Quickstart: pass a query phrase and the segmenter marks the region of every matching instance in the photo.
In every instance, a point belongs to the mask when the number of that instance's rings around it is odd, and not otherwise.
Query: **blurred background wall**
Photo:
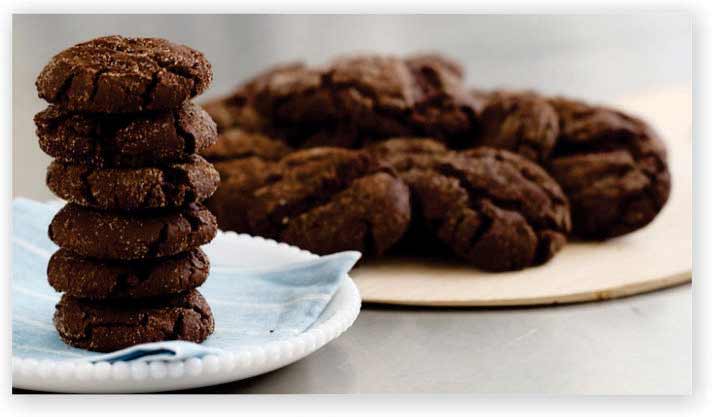
[[[13,21],[13,195],[42,199],[52,197],[44,182],[45,170],[50,159],[38,148],[32,117],[47,105],[37,97],[33,80],[51,56],[70,45],[102,35],[155,36],[186,44],[203,52],[214,66],[214,86],[197,101],[228,93],[236,84],[272,64],[288,60],[302,60],[318,65],[335,55],[363,51],[403,54],[418,51],[437,51],[453,56],[465,64],[469,84],[486,88],[505,86],[537,89],[549,94],[563,94],[606,102],[628,94],[691,82],[692,61],[691,18],[684,14],[647,14],[596,16],[414,15],[398,16],[356,15],[14,15]]]

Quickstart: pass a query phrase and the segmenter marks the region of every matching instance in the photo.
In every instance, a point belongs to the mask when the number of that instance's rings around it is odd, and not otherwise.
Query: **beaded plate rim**
[[[39,360],[12,355],[12,369],[13,387],[58,392],[155,392],[178,389],[194,388],[235,381],[268,372],[290,364],[311,354],[339,336],[353,324],[361,310],[361,297],[353,280],[348,274],[330,303],[337,303],[331,316],[300,335],[287,339],[225,352],[217,355],[210,354],[200,358],[194,358],[173,362],[153,361],[149,362],[83,363],[70,360]],[[222,242],[228,239],[247,240],[302,257],[306,260],[318,257],[318,255],[291,245],[270,239],[227,231],[219,231],[214,241]],[[329,314],[329,305],[323,314]]]

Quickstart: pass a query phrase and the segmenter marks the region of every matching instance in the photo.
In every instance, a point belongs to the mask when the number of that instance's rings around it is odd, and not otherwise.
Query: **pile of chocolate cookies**
[[[214,323],[210,308],[196,288],[207,279],[210,263],[200,246],[212,240],[217,231],[216,219],[202,204],[219,186],[219,174],[210,163],[196,154],[216,142],[216,126],[207,113],[188,100],[206,90],[212,79],[212,69],[202,54],[190,48],[160,39],[109,36],[78,44],[55,55],[37,78],[36,84],[40,97],[49,102],[49,107],[34,116],[41,149],[54,158],[47,172],[47,184],[54,193],[68,202],[56,215],[49,226],[49,236],[60,248],[49,260],[48,277],[50,285],[64,294],[56,307],[54,324],[66,344],[95,351],[110,351],[141,343],[174,339],[201,342],[213,332]]]
[[[221,172],[222,184],[207,204],[217,216],[220,228],[268,237],[320,253],[353,248],[376,257],[391,252],[458,257],[479,268],[493,271],[514,270],[546,262],[572,238],[603,240],[635,231],[651,222],[666,203],[671,188],[664,144],[646,122],[620,111],[575,100],[545,96],[529,91],[486,91],[467,87],[460,63],[435,53],[402,58],[376,55],[343,57],[318,68],[296,63],[277,66],[240,85],[231,95],[203,105],[217,123],[220,135],[217,143],[202,154]]]

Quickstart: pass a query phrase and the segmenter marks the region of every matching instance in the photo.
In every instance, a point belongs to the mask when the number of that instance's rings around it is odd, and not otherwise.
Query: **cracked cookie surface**
[[[279,161],[278,172],[269,177],[267,183],[254,191],[252,195],[254,200],[246,215],[252,233],[273,238],[323,254],[330,252],[336,247],[363,251],[367,255],[382,254],[398,240],[406,229],[410,218],[408,191],[401,181],[380,166],[376,160],[366,153],[335,148],[314,148],[293,153]],[[378,202],[382,212],[374,212],[372,202]]]
[[[54,317],[54,324],[64,342],[75,347],[101,352],[110,352],[138,344],[171,340],[181,340],[199,343],[205,340],[214,330],[214,319],[209,306],[201,294],[194,289],[182,294],[152,299],[144,299],[137,301],[124,300],[95,302],[80,299],[64,294],[56,306]]]
[[[394,56],[364,55],[340,58],[321,68],[313,68],[298,64],[277,67],[260,75],[244,85],[234,96],[233,103],[238,101],[244,106],[252,106],[274,128],[286,130],[291,145],[301,147],[302,143],[316,135],[319,139],[310,141],[325,146],[358,146],[362,137],[379,140],[392,136],[427,135],[447,140],[455,146],[463,145],[465,139],[474,132],[477,126],[477,115],[483,103],[466,91],[462,83],[462,71],[454,61],[435,55],[421,55],[402,59]],[[339,141],[330,143],[318,134],[325,127],[330,131],[338,132]]]
[[[217,226],[215,218],[203,205],[193,203],[179,209],[127,213],[100,211],[71,203],[64,206],[52,220],[48,232],[50,239],[59,246],[83,256],[104,259],[132,260],[170,256],[198,247],[211,241],[217,232]]]
[[[283,241],[320,254],[349,249],[360,250],[367,255],[382,254],[398,240],[407,228],[410,218],[409,196],[407,188],[391,171],[380,166],[374,158],[364,152],[333,148],[315,148],[295,152],[275,163],[255,157],[217,163],[216,167],[225,179],[214,197],[206,203],[219,216],[221,227]]]
[[[218,131],[221,132],[236,128],[252,132],[263,132],[269,130],[269,125],[267,120],[261,115],[257,111],[253,106],[248,103],[248,99],[242,96],[239,91],[231,95],[218,98],[205,102],[201,104],[202,108],[209,114],[216,124]]]
[[[268,161],[258,157],[246,157],[248,158],[214,162],[214,166],[221,176],[221,182],[216,192],[205,203],[208,209],[216,216],[219,228],[223,230],[231,230],[240,233],[252,233],[247,216],[247,212],[253,203],[253,192],[265,184],[268,178],[278,173],[276,165],[273,161]]]
[[[245,158],[253,156],[268,160],[278,160],[292,151],[291,148],[281,141],[269,137],[260,133],[248,132],[238,128],[232,128],[225,131],[220,134],[216,143],[201,153],[207,159],[211,161],[221,161]]]
[[[433,139],[408,137],[409,138],[393,138],[367,146],[366,151],[373,155],[383,163],[394,168],[403,180],[403,173],[416,169],[431,166],[435,157],[454,153],[442,143]],[[399,241],[394,249],[396,253],[408,256],[420,256],[424,257],[447,256],[452,252],[441,243],[433,234],[422,215],[418,198],[414,194],[414,190],[409,187],[411,207],[411,222],[407,231],[403,238]]]
[[[204,108],[218,124],[219,131],[226,133],[235,129],[256,134],[262,134],[274,140],[299,149],[327,146],[350,148],[359,148],[373,139],[370,135],[365,134],[353,123],[344,120],[324,122],[312,124],[296,124],[288,127],[282,126],[278,127],[272,124],[269,119],[259,114],[251,101],[238,93],[234,96],[230,96],[212,101],[204,104]]]
[[[110,113],[140,112],[150,110],[163,110],[178,107],[181,103],[205,91],[213,79],[211,66],[202,54],[188,47],[157,38],[127,38],[120,36],[107,36],[78,44],[55,55],[43,69],[36,80],[36,86],[41,98],[70,110],[91,112]]]
[[[266,182],[271,175],[277,174],[277,164],[274,163],[293,151],[281,141],[273,139],[258,133],[246,132],[241,129],[232,128],[222,133],[218,142],[203,153],[214,165],[215,169],[219,172],[221,179],[218,189],[211,198],[206,201],[206,206],[215,214],[221,229],[249,233],[249,226],[246,213],[253,202],[252,193]]]
[[[327,201],[308,210],[291,219],[280,235],[281,240],[307,250],[320,254],[326,254],[348,250],[357,250],[369,256],[383,254],[397,243],[406,230],[410,221],[409,198],[408,190],[405,184],[387,172],[378,172],[355,179],[344,189],[329,197]]]
[[[480,148],[459,152],[449,151],[438,143],[427,139],[394,139],[372,147],[372,151],[394,166],[411,190],[414,211],[412,229],[416,229],[420,240],[429,231],[459,257],[482,269],[494,271],[516,270],[547,261],[565,244],[570,227],[569,207],[566,198],[557,184],[542,168],[520,156],[506,151],[487,148]]]
[[[366,148],[369,153],[373,155],[379,160],[389,165],[399,172],[404,172],[414,168],[430,166],[435,156],[442,156],[454,153],[445,146],[445,145],[435,140],[428,138],[406,137],[408,138],[395,138],[374,144]]]
[[[198,153],[212,145],[217,139],[216,127],[207,112],[191,102],[186,102],[176,109],[159,112],[121,115],[95,114],[69,111],[53,104],[34,117],[41,149],[50,156],[67,163],[82,164],[100,167],[139,167],[186,160],[191,154]]]
[[[153,208],[178,207],[205,200],[215,192],[220,181],[219,175],[212,165],[198,155],[192,155],[187,162],[167,165],[160,167],[136,168],[94,168],[84,165],[69,165],[54,160],[48,168],[46,180],[48,186],[58,197],[83,206],[107,210],[117,210],[128,211]]]
[[[483,110],[480,114],[481,129],[475,144],[479,146],[485,146],[508,150],[519,154],[533,161],[542,163],[546,161],[555,145],[559,129],[557,113],[545,98],[531,92],[495,91],[487,94]]]
[[[209,271],[209,261],[202,249],[196,249],[170,257],[138,261],[112,261],[83,257],[65,249],[60,249],[50,258],[47,271],[49,284],[58,292],[64,292],[73,297],[96,300],[111,299],[146,298],[183,292],[199,286],[205,282]]]
[[[572,209],[573,230],[576,235],[583,238],[604,239],[629,233],[650,223],[664,206],[670,194],[671,180],[666,158],[665,146],[654,130],[642,120],[610,108],[590,105],[582,102],[563,98],[554,98],[549,101],[558,113],[560,133],[548,167],[551,174],[559,183],[569,198]]]

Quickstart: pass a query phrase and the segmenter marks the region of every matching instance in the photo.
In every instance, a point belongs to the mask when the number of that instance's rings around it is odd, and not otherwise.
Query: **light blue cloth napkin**
[[[343,252],[306,261],[272,268],[253,268],[249,269],[212,266],[212,270],[205,284],[199,288],[211,307],[216,323],[216,332],[200,345],[186,342],[164,342],[140,345],[106,355],[102,355],[68,346],[61,341],[52,323],[54,307],[60,296],[47,283],[46,271],[48,259],[58,247],[47,237],[47,228],[52,218],[61,205],[41,203],[25,199],[14,199],[12,207],[13,224],[12,239],[12,273],[13,355],[23,358],[62,360],[119,361],[158,359],[175,360],[201,356],[222,351],[234,351],[245,347],[289,338],[304,332],[314,324],[335,293],[343,278],[360,257],[360,252]]]

